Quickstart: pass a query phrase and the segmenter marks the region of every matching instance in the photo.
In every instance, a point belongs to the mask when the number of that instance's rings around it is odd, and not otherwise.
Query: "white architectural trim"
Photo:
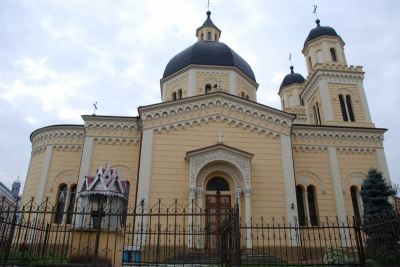
[[[39,205],[43,202],[45,197],[46,197],[45,190],[47,182],[51,160],[52,158],[52,146],[50,145],[46,147],[46,150],[43,165],[41,174],[39,182],[38,190],[37,194],[35,198],[36,203]]]
[[[153,151],[153,147],[154,133],[152,129],[144,129],[142,137],[142,148],[140,158],[139,180],[137,192],[138,191],[137,199],[138,203],[144,199],[144,203],[149,204],[150,192],[151,177],[152,173]]]
[[[346,221],[346,214],[344,198],[343,194],[343,190],[341,182],[342,180],[340,176],[340,171],[335,147],[329,147],[328,149],[331,174],[332,184],[333,188],[335,205],[336,209],[336,213],[339,221],[344,222]],[[347,229],[340,229],[341,235],[343,237],[341,241],[343,246],[347,246],[349,245],[347,241],[349,238],[348,236],[349,234]]]
[[[382,172],[383,176],[390,185],[391,182],[390,175],[386,159],[385,155],[384,150],[383,148],[377,148],[376,150],[379,167],[379,170]]]
[[[296,189],[292,152],[290,136],[281,135],[281,149],[283,172],[284,183],[285,197],[285,203],[286,217],[288,221],[294,221],[298,214],[297,210]],[[290,237],[292,240],[296,240],[296,232],[290,231],[287,233],[292,236]],[[293,209],[291,208],[292,204],[295,204]],[[292,245],[297,245],[296,243]]]
[[[81,162],[77,187],[77,191],[78,193],[81,189],[84,182],[85,178],[86,175],[90,174],[91,158],[92,158],[94,139],[96,138],[86,136],[85,139]]]

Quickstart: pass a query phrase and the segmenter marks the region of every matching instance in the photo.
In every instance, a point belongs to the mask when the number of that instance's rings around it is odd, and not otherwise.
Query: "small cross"
[[[317,14],[316,15],[316,19],[318,19],[317,12],[317,7],[318,6],[314,5],[314,9],[313,13]]]
[[[93,114],[94,116],[97,109],[97,101],[92,105],[94,106],[94,110]]]
[[[217,136],[218,138],[218,143],[222,143],[222,138],[223,136],[221,132],[218,132]]]
[[[207,6],[209,12],[209,0],[208,1],[208,5]]]
[[[292,55],[293,54],[289,53],[289,60],[292,66],[292,62],[291,59]]]

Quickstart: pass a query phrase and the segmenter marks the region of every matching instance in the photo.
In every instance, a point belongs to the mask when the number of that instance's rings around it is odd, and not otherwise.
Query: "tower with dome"
[[[22,201],[26,203],[33,198],[36,203],[43,203],[46,199],[64,213],[51,219],[56,224],[70,224],[68,213],[85,182],[85,177],[94,175],[103,169],[110,169],[126,182],[125,190],[128,203],[132,207],[142,204],[153,206],[160,199],[168,205],[177,201],[183,205],[191,203],[209,210],[228,208],[237,202],[241,216],[246,221],[266,215],[287,218],[288,222],[296,219],[303,226],[318,226],[319,218],[336,217],[343,221],[348,216],[361,217],[362,205],[359,193],[368,169],[372,167],[389,174],[383,144],[385,129],[376,128],[371,118],[363,85],[364,73],[362,67],[347,64],[343,40],[332,27],[321,26],[319,20],[306,38],[302,49],[308,72],[304,76],[295,72],[293,65],[277,90],[281,100],[281,110],[257,103],[257,92],[259,88],[254,71],[242,57],[221,40],[221,31],[214,23],[208,10],[206,20],[196,31],[195,43],[172,57],[166,66],[160,82],[161,103],[138,107],[138,116],[82,115],[83,125],[53,125],[38,129],[31,134],[32,154]],[[245,245],[251,246],[251,235]],[[199,227],[208,222],[198,221]]]

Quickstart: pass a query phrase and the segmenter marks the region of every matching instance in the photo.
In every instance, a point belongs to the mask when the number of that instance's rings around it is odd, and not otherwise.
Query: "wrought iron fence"
[[[136,207],[111,207],[99,200],[96,205],[92,203],[85,205],[77,201],[71,224],[65,223],[71,209],[67,208],[61,223],[55,223],[58,210],[47,202],[38,205],[33,200],[25,205],[17,203],[6,205],[0,201],[1,222],[0,227],[0,265],[5,266],[60,266],[64,265],[95,266],[175,265],[192,264],[220,266],[362,266],[385,264],[381,266],[399,266],[399,217],[388,215],[370,220],[362,225],[353,220],[341,222],[334,218],[325,218],[319,221],[318,226],[300,226],[297,221],[289,222],[283,218],[262,218],[245,221],[241,220],[238,207],[210,209],[198,206],[193,203],[182,205],[176,201],[167,205],[160,201],[149,207],[143,202]],[[391,254],[383,260],[383,252],[390,250]],[[379,255],[373,253],[379,250]]]

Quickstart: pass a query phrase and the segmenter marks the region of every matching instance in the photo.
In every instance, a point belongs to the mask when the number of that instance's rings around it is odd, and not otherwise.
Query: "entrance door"
[[[213,253],[219,253],[220,251],[221,237],[220,239],[221,231],[221,227],[224,220],[231,212],[231,195],[226,195],[216,194],[214,195],[206,195],[206,248],[208,252]]]

